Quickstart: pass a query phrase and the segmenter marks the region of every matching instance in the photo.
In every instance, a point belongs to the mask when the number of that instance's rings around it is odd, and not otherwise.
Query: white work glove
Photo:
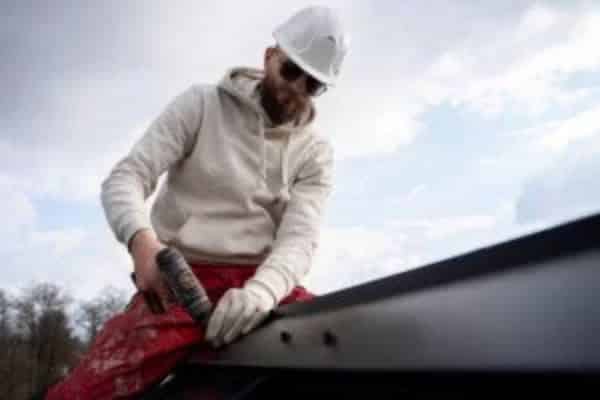
[[[269,314],[276,304],[274,297],[267,289],[258,283],[252,282],[248,282],[243,289],[236,288],[232,288],[226,291],[215,308],[209,320],[205,334],[206,340],[212,342],[214,347],[218,347],[224,344],[229,344],[241,334],[246,334],[260,324]]]

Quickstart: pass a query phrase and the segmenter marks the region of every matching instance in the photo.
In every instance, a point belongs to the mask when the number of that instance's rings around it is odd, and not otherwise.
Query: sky
[[[405,271],[599,212],[600,188],[595,179],[600,173],[600,57],[600,1],[344,1],[312,2],[338,9],[350,35],[350,47],[338,85],[316,100],[319,130],[332,141],[335,151],[335,186],[326,208],[317,257],[303,285],[320,295]],[[34,282],[55,282],[81,300],[92,298],[108,285],[133,294],[131,259],[108,227],[100,201],[100,183],[174,96],[196,83],[215,83],[233,66],[261,67],[264,49],[273,43],[272,30],[306,3],[300,1],[256,2],[162,1],[42,2],[3,0],[0,21],[0,208],[3,212],[0,228],[1,288],[13,293]]]

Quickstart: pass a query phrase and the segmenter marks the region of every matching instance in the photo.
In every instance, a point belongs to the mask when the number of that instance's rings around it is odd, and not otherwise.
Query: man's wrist
[[[131,236],[131,237],[128,244],[128,249],[129,253],[132,253],[139,242],[148,238],[152,238],[154,237],[153,233],[150,229],[146,228],[142,228],[138,230]]]
[[[282,269],[267,265],[261,265],[253,276],[247,280],[246,285],[250,285],[255,287],[259,286],[263,288],[264,292],[270,294],[276,304],[277,304],[286,297],[293,288],[294,284],[288,281],[281,270]]]

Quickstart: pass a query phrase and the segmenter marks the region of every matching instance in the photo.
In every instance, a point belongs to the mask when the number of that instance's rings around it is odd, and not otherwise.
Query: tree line
[[[57,285],[46,283],[37,283],[23,289],[15,297],[0,288],[0,399],[28,399],[63,377],[73,368],[108,319],[125,308],[127,298],[125,293],[111,287],[104,288],[96,297],[90,300],[77,302],[63,289]]]

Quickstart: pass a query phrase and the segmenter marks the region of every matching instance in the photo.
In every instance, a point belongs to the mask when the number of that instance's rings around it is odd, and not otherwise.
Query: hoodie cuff
[[[139,231],[143,229],[148,229],[152,230],[152,227],[148,218],[145,214],[141,213],[136,213],[129,217],[127,222],[123,227],[121,231],[121,235],[122,243],[126,246],[129,251],[130,247],[130,242],[134,235]]]

